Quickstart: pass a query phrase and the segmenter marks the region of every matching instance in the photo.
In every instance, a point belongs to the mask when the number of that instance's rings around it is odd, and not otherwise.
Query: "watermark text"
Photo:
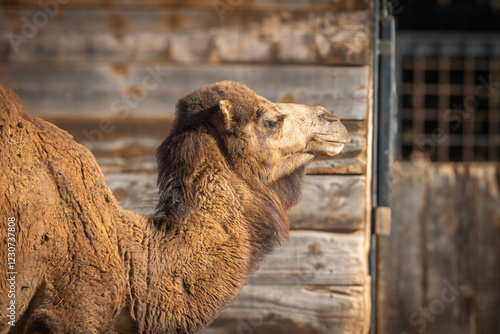
[[[8,217],[7,244],[7,269],[8,295],[9,302],[7,308],[7,315],[10,320],[8,324],[15,327],[16,315],[16,274],[17,276],[16,267],[16,221],[15,217]]]

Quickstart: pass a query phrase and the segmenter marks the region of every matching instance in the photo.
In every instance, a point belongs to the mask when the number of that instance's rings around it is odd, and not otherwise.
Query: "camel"
[[[148,217],[121,209],[106,184],[95,159],[87,149],[74,141],[68,133],[41,119],[25,113],[17,96],[0,84],[0,125],[0,183],[4,192],[0,199],[2,233],[5,238],[0,248],[3,263],[0,267],[0,333],[196,333],[208,326],[235,298],[267,254],[282,241],[288,239],[289,223],[287,211],[299,201],[307,164],[317,157],[336,156],[350,139],[348,132],[336,116],[321,107],[271,102],[238,82],[224,81],[202,87],[178,100],[172,131],[157,150],[159,201],[156,212]]]

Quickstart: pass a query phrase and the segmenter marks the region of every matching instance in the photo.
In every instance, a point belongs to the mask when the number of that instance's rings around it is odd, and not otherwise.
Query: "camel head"
[[[205,86],[182,98],[177,105],[176,120],[172,134],[190,131],[200,125],[216,140],[230,167],[241,176],[250,178],[255,177],[262,183],[271,183],[305,165],[316,157],[330,157],[339,153],[350,138],[345,126],[340,122],[339,118],[322,107],[287,103],[273,103],[240,83],[229,81],[225,81]]]
[[[252,137],[268,150],[273,159],[275,165],[285,157],[295,154],[310,154],[316,157],[330,157],[339,153],[346,143],[350,141],[350,137],[346,129],[337,116],[329,112],[324,107],[285,103],[273,103],[262,97],[258,96],[259,106],[254,120],[249,128]]]

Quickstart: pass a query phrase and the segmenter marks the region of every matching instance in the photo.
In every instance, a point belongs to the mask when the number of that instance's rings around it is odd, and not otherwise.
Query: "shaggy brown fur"
[[[222,82],[200,88],[179,101],[173,131],[158,149],[157,156],[159,171],[158,181],[160,200],[156,213],[151,217],[144,217],[121,209],[107,187],[93,156],[65,132],[42,120],[25,114],[17,97],[7,89],[0,86],[1,121],[0,126],[0,182],[5,195],[0,198],[2,232],[6,242],[0,245],[0,258],[7,260],[7,239],[15,244],[15,299],[8,297],[12,281],[0,280],[0,333],[101,333],[113,330],[122,333],[194,333],[206,327],[235,297],[258,266],[264,254],[268,254],[280,240],[287,237],[289,227],[287,210],[298,201],[307,163],[319,155],[330,156],[339,152],[350,136],[337,118],[320,107],[271,103],[243,85],[233,82]],[[15,327],[7,324],[12,319],[8,310],[11,300],[15,300]],[[9,216],[15,219],[15,231],[8,235]],[[5,262],[0,267],[0,276],[6,278],[9,270]]]

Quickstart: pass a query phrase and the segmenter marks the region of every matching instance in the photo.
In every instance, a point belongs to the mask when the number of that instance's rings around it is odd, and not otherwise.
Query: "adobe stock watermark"
[[[215,11],[219,17],[220,21],[223,22],[225,13],[233,11],[235,8],[241,4],[242,0],[212,0],[212,4]]]
[[[7,36],[13,49],[16,54],[19,52],[21,44],[27,44],[39,33],[40,29],[47,25],[50,19],[54,17],[59,11],[59,6],[66,4],[71,0],[39,0],[38,4],[40,8],[34,12],[31,18],[23,17],[21,18],[22,24],[20,35],[10,31]]]
[[[16,232],[16,217],[9,217],[7,220],[7,234],[6,238],[7,244],[7,257],[6,261],[7,267],[7,283],[8,288],[7,295],[9,302],[6,310],[6,314],[9,319],[8,324],[15,327],[16,317],[16,279],[17,275],[16,268],[16,249],[17,245]]]
[[[109,116],[102,118],[99,123],[98,127],[91,130],[83,129],[82,133],[87,140],[82,143],[86,147],[91,150],[99,146],[103,140],[105,134],[108,134],[115,130],[115,125],[112,121],[117,118],[123,120],[130,116],[131,112],[137,108],[140,102],[144,101],[150,91],[157,89],[158,87],[169,74],[169,72],[163,72],[159,65],[155,67],[148,66],[146,69],[147,74],[143,78],[141,84],[135,87],[136,94],[124,94],[119,98],[113,100],[110,107],[113,114]]]
[[[462,295],[466,289],[466,287],[459,284],[459,276],[455,278],[454,283],[452,283],[447,279],[443,280],[444,287],[441,291],[439,296],[431,300],[426,307],[421,308],[417,311],[410,314],[408,321],[411,326],[417,327],[416,329],[418,333],[425,333],[429,323],[434,322],[438,317],[441,314],[445,311],[448,305],[454,303],[460,295]],[[398,334],[409,334],[409,331],[402,331]]]
[[[236,334],[255,334],[260,332],[259,327],[263,326],[267,317],[269,317],[270,311],[262,307],[258,307],[253,310],[251,314],[244,318],[238,318],[236,329]],[[283,295],[283,291],[277,290],[268,294],[268,303],[273,306],[280,305],[287,305],[282,301]]]
[[[263,325],[264,323],[265,316],[264,312],[260,309],[258,309],[257,314],[251,317],[244,319],[238,318],[238,324],[236,330],[237,334],[251,334],[256,333],[257,328]]]

